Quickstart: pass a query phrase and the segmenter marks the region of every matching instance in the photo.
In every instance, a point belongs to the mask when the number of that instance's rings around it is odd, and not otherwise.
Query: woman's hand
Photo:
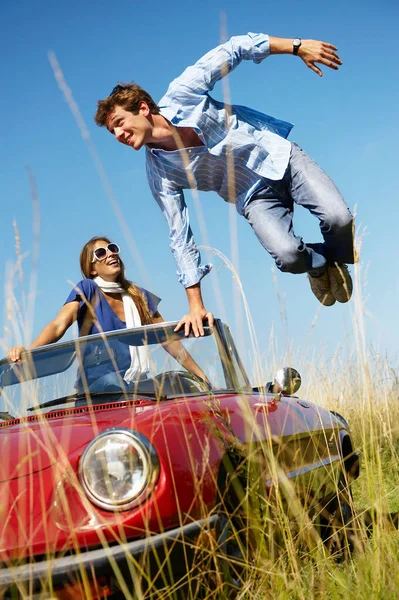
[[[26,352],[26,348],[23,346],[14,346],[8,350],[7,356],[9,361],[14,363],[21,362],[21,357],[24,352]]]

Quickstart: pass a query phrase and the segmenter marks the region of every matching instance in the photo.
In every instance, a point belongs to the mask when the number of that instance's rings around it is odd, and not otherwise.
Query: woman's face
[[[92,266],[91,275],[95,277],[99,276],[106,281],[117,281],[119,275],[121,271],[121,265],[119,255],[111,252],[107,247],[109,242],[102,240],[97,240],[92,247]],[[103,259],[99,260],[94,257],[94,251],[98,248],[107,248],[106,256]]]

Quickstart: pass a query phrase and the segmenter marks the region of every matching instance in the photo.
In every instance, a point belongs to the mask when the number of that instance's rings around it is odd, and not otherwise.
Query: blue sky
[[[289,138],[299,143],[334,179],[352,211],[356,208],[358,230],[363,231],[360,274],[367,345],[391,356],[397,355],[398,269],[395,250],[399,213],[396,181],[399,90],[397,28],[399,10],[396,0],[376,2],[355,0],[321,4],[313,0],[288,0],[284,2],[196,2],[184,1],[140,3],[122,0],[116,4],[102,1],[34,2],[3,3],[0,10],[2,70],[0,170],[1,218],[0,320],[2,348],[19,341],[16,326],[24,322],[25,344],[60,310],[72,283],[80,279],[78,258],[81,247],[92,235],[105,234],[120,244],[129,277],[161,296],[163,317],[177,320],[186,310],[185,293],[176,276],[166,223],[148,188],[144,168],[144,152],[137,153],[121,145],[92,122],[97,100],[106,97],[116,82],[135,80],[159,100],[170,81],[207,51],[220,43],[223,29],[230,35],[261,31],[275,36],[319,39],[337,44],[343,65],[338,72],[326,71],[322,79],[307,69],[301,60],[292,56],[273,56],[259,65],[243,62],[228,79],[233,103],[244,104],[296,124]],[[202,233],[190,192],[186,196],[197,244],[214,246],[230,260],[238,255],[237,265],[262,354],[267,354],[272,335],[280,353],[293,346],[300,355],[311,352],[331,357],[337,349],[351,344],[357,335],[353,325],[355,302],[322,309],[310,291],[306,277],[277,273],[271,258],[260,245],[246,221],[214,193],[199,194],[207,238]],[[250,339],[241,300],[237,303],[235,279],[219,257],[203,254],[203,259],[214,262],[214,271],[202,281],[205,305],[230,323],[246,361],[250,361]],[[55,79],[47,54],[53,51],[78,106],[123,217],[118,219],[86,143]],[[6,309],[6,283],[16,256],[13,220],[17,222],[22,249],[25,291],[37,281],[26,312],[23,308],[20,285],[15,277],[15,292],[22,308],[21,314]],[[296,210],[295,229],[307,241],[319,240],[317,220],[305,211]],[[31,255],[34,247],[32,195],[29,171],[35,183],[40,211],[39,258],[37,270]],[[223,88],[219,83],[212,94],[222,100]],[[222,293],[223,306],[216,300],[218,288]],[[140,257],[132,253],[132,239]]]

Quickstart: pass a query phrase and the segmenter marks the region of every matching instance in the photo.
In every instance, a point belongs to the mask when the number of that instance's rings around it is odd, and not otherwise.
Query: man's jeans
[[[293,143],[290,160],[283,179],[279,181],[267,180],[268,185],[254,194],[244,209],[244,215],[251,225],[260,242],[275,260],[277,266],[281,271],[293,273],[309,272],[316,275],[325,271],[327,265],[333,262],[346,263],[354,263],[353,236],[353,218],[340,193],[330,178],[297,144]],[[294,233],[292,220],[295,203],[306,208],[318,218],[324,243],[306,243]]]

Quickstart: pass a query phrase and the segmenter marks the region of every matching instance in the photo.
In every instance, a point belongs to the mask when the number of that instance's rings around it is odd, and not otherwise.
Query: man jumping
[[[334,45],[322,41],[278,38],[262,34],[249,33],[242,36],[236,36],[208,53],[171,83],[165,95],[157,105],[148,93],[134,83],[116,85],[106,100],[99,100],[95,120],[99,126],[104,126],[122,143],[136,150],[146,146],[147,176],[151,190],[169,225],[172,251],[177,263],[179,280],[186,289],[190,311],[180,322],[178,327],[184,326],[187,335],[191,327],[196,336],[203,334],[203,320],[208,319],[211,325],[214,317],[204,308],[199,281],[211,270],[211,265],[203,265],[191,231],[183,190],[215,191],[226,201],[235,203],[238,212],[248,220],[260,242],[271,255],[280,271],[298,274],[307,272],[313,293],[322,304],[328,306],[349,300],[352,292],[352,281],[346,264],[354,262],[353,237],[353,218],[340,193],[330,178],[298,145],[287,140],[292,125],[244,106],[229,106],[212,98],[209,93],[217,82],[237,67],[243,59],[258,63],[272,54],[292,54],[303,60],[308,67],[321,76],[322,72],[316,63],[337,70],[342,63]],[[303,206],[318,218],[323,242],[306,244],[293,230],[293,203]]]

